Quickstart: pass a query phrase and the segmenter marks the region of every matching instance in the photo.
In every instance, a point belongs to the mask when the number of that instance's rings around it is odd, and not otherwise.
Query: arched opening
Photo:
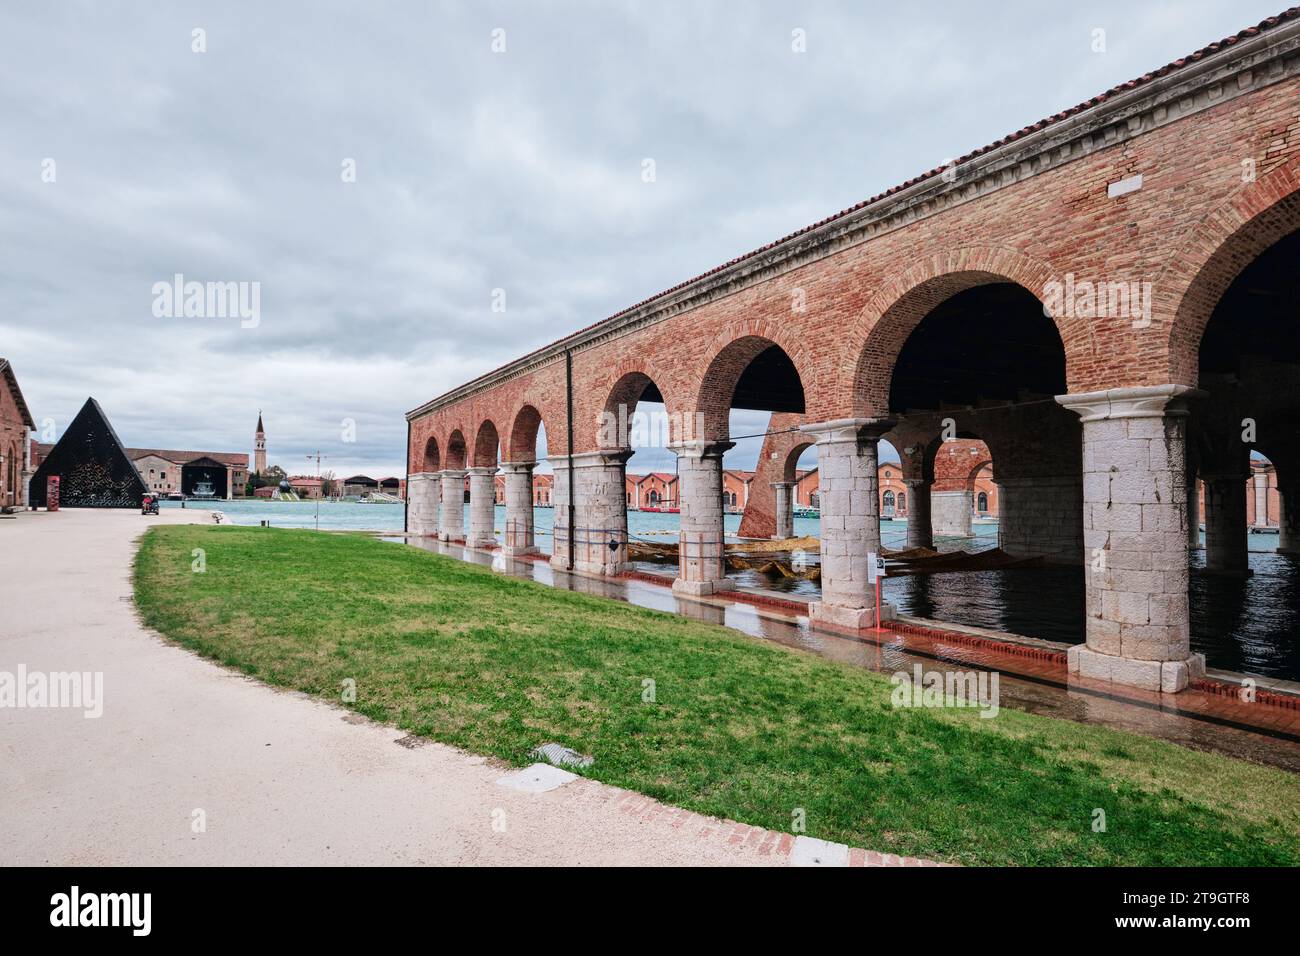
[[[540,413],[532,404],[524,404],[516,414],[511,427],[509,443],[506,452],[506,460],[512,462],[542,461],[547,453],[544,423]]]
[[[1035,292],[1002,276],[963,274],[959,277],[939,276],[908,291],[885,313],[865,345],[863,367],[888,368],[886,405],[897,437],[905,447],[910,492],[906,538],[909,548],[966,553],[967,557],[926,558],[920,551],[907,576],[885,583],[901,612],[976,626],[994,627],[1043,638],[1076,642],[1084,639],[1083,530],[1081,428],[1077,415],[1061,407],[1054,398],[1067,391],[1067,359],[1061,333]],[[1068,593],[1048,608],[1037,597],[1047,582]]]
[[[571,550],[575,566],[596,574],[616,574],[652,556],[644,532],[664,533],[673,529],[677,519],[675,455],[670,447],[678,436],[678,425],[667,412],[664,392],[646,370],[624,368],[608,388],[597,425],[596,450],[573,458],[574,478],[589,490],[582,510],[573,517],[581,523],[574,530]],[[566,499],[568,489],[566,460],[557,474],[557,529],[567,520]],[[571,547],[561,541],[562,530],[556,530],[556,549]]]
[[[484,419],[476,430],[470,470],[464,483],[468,512],[466,543],[469,547],[490,548],[497,546],[496,507],[499,499],[504,501],[503,483],[497,480],[500,440],[497,427],[491,419]]]
[[[466,442],[461,431],[456,428],[447,439],[446,469],[461,471],[468,467],[468,459]]]
[[[1204,525],[1204,551],[1191,551],[1190,632],[1192,650],[1205,653],[1209,666],[1292,680],[1300,678],[1300,573],[1300,544],[1296,537],[1300,501],[1300,331],[1300,230],[1290,232],[1250,257],[1238,258],[1286,221],[1300,226],[1300,212],[1286,199],[1228,239],[1205,267],[1214,274],[1198,277],[1190,296],[1223,282],[1227,269],[1235,272],[1206,320],[1197,355],[1197,382],[1204,396],[1191,403],[1187,426],[1189,548],[1200,543],[1199,526]]]
[[[430,437],[425,445],[422,463],[419,470],[422,472],[433,473],[441,470],[441,457],[438,443],[436,437]]]
[[[683,486],[683,495],[692,495],[698,503],[695,511],[708,516],[688,529],[699,557],[695,563],[702,580],[725,580],[725,557],[728,538],[760,523],[753,517],[762,514],[763,530],[744,533],[794,537],[795,514],[813,490],[800,481],[798,458],[810,446],[798,429],[806,408],[804,384],[795,360],[783,346],[763,335],[747,334],[732,338],[714,354],[703,373],[697,393],[695,430],[699,447],[691,451],[692,481]],[[784,457],[777,482],[773,470],[761,471],[760,462],[764,455]],[[709,514],[709,499],[723,493],[723,515]],[[729,484],[745,488],[743,499],[726,490]]]
[[[500,442],[495,424],[490,420],[485,420],[480,426],[476,435],[473,458],[473,466],[481,468],[497,466],[498,456]]]
[[[678,439],[680,423],[671,421],[661,389],[644,371],[633,371],[621,376],[611,389],[606,401],[597,444],[602,449],[625,452],[625,510],[632,512],[677,513],[676,492],[676,456],[669,446]],[[667,519],[646,519],[630,518],[629,532],[634,538],[639,530],[662,530]]]

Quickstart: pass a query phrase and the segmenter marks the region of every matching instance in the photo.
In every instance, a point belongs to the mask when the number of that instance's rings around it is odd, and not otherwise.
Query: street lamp
[[[318,482],[315,513],[315,530],[319,532],[319,511],[320,503],[323,492],[323,487],[320,482],[320,463],[324,456],[318,451],[313,455],[310,454],[306,456],[308,461],[315,460],[316,466],[316,477]]]

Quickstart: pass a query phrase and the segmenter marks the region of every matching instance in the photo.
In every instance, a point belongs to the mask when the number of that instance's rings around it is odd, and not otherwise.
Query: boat
[[[195,483],[189,496],[193,499],[202,500],[214,500],[216,497],[213,482],[209,479],[205,477]]]

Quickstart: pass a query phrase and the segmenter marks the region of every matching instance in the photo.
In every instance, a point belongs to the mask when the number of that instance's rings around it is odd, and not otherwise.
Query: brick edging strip
[[[1217,696],[1229,698],[1240,701],[1241,685],[1210,677],[1193,680],[1189,686],[1193,689]],[[1256,688],[1254,703],[1283,709],[1300,711],[1300,697]]]

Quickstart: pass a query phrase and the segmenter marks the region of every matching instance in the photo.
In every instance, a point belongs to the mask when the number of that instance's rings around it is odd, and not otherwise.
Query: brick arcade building
[[[1291,11],[1152,72],[668,290],[422,404],[408,413],[411,530],[479,543],[490,533],[491,516],[473,509],[467,530],[456,497],[466,475],[488,501],[495,472],[504,470],[511,553],[535,550],[527,508],[540,425],[552,450],[573,442],[574,457],[552,455],[555,502],[576,505],[556,508],[553,562],[592,574],[617,574],[627,567],[626,533],[628,447],[610,443],[602,422],[634,411],[638,402],[663,402],[671,425],[682,519],[676,591],[694,596],[733,586],[721,558],[723,463],[732,408],[773,413],[744,515],[747,524],[768,535],[788,520],[799,454],[815,446],[821,525],[821,599],[809,609],[815,622],[856,629],[875,621],[867,594],[867,554],[880,550],[879,440],[898,448],[908,504],[908,545],[931,546],[936,528],[967,513],[972,479],[947,475],[944,437],[982,441],[997,472],[998,545],[1010,554],[1083,567],[1104,554],[1104,572],[1086,574],[1086,644],[1069,651],[1070,673],[1174,693],[1203,671],[1204,659],[1190,651],[1189,530],[1197,479],[1206,482],[1206,547],[1221,567],[1244,569],[1250,450],[1262,451],[1277,468],[1281,551],[1300,550],[1300,333],[1294,320],[1300,301],[1300,11]],[[583,540],[570,528],[599,531]]]

